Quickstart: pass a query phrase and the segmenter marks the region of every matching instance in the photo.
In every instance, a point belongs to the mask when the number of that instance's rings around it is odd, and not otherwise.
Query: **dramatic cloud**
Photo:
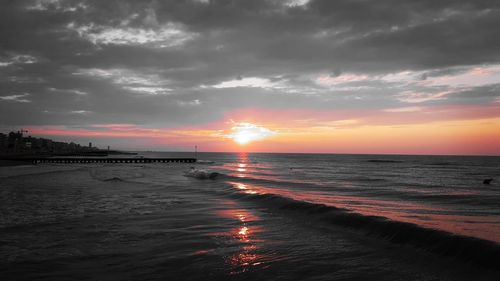
[[[151,129],[158,128],[170,132],[183,130],[208,132],[203,136],[215,136],[219,129],[228,132],[231,118],[237,124],[261,124],[254,129],[275,128],[279,113],[271,114],[264,120],[251,115],[266,112],[289,112],[287,126],[280,126],[280,137],[293,128],[330,128],[337,129],[375,125],[393,125],[455,121],[461,119],[499,118],[500,82],[500,2],[488,0],[463,1],[401,0],[361,1],[339,0],[189,0],[183,1],[81,0],[25,0],[3,2],[0,16],[0,128],[61,128],[68,132],[83,128],[89,131],[96,130],[95,124],[130,124],[137,128]],[[140,131],[149,136],[151,131]],[[161,143],[168,148],[170,142]]]
[[[80,37],[84,38],[96,45],[106,45],[110,44],[121,45],[144,45],[162,48],[180,46],[185,42],[193,38],[195,35],[184,32],[174,24],[170,23],[157,29],[157,30],[152,29],[130,28],[99,27],[91,25],[85,26],[77,26],[73,23],[69,23],[68,29],[76,31]]]

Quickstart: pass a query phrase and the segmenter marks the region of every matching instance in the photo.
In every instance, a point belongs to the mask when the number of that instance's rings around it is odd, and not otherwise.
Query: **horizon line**
[[[459,156],[468,157],[500,157],[500,154],[416,154],[394,153],[347,153],[325,152],[273,152],[251,151],[197,151],[197,153],[232,153],[239,154],[243,153],[260,154],[306,154],[329,155],[368,155],[391,156],[450,156],[461,157]],[[172,153],[196,153],[193,151],[170,151],[148,150],[132,150],[118,149],[116,150],[127,152],[149,152]]]

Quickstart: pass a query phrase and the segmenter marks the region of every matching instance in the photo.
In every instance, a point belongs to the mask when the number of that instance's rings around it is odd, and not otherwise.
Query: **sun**
[[[243,145],[256,140],[261,139],[261,137],[257,134],[254,133],[247,130],[239,130],[238,132],[234,133],[233,138],[234,141],[239,144]]]
[[[272,136],[277,133],[268,129],[250,123],[242,122],[237,124],[231,128],[232,133],[226,136],[226,137],[234,140],[237,144],[244,145],[254,141],[262,140],[268,137]]]
[[[241,145],[243,145],[249,143],[252,139],[252,135],[246,132],[239,132],[239,133],[233,136],[233,140],[237,143]]]

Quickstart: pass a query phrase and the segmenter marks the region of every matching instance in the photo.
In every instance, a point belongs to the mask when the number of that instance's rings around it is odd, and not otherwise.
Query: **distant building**
[[[7,146],[7,135],[2,133],[0,133],[0,151],[2,151],[6,150]]]
[[[30,136],[26,137],[22,136],[24,131],[19,131],[17,132],[11,132],[7,134],[0,133],[0,154],[10,155],[21,154],[56,154],[60,153],[64,154],[69,153],[77,153],[95,151],[100,150],[96,147],[93,147],[91,142],[86,146],[82,146],[79,144],[72,142],[68,143],[62,142],[57,142],[50,139],[41,138],[37,138]]]

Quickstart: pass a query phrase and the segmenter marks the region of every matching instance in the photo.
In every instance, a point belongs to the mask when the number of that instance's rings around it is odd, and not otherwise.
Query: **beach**
[[[427,173],[427,185],[421,183],[419,197],[409,186],[396,181],[389,184],[385,177],[375,177],[369,166],[383,174],[393,171],[389,178],[405,174],[386,165],[411,165],[413,175],[418,172],[417,166],[427,163],[449,163],[439,166],[449,170],[457,164],[476,165],[474,182],[490,173],[497,173],[497,159],[418,159],[399,157],[346,157],[302,155],[226,154],[208,153],[199,156],[214,163],[194,165],[195,169],[219,172],[220,176],[214,179],[201,179],[184,175],[193,164],[164,163],[148,164],[49,164],[0,167],[0,275],[2,280],[497,280],[500,275],[498,269],[499,209],[495,200],[499,194],[498,183],[472,190],[464,197],[466,183],[461,179],[438,180]],[[349,181],[324,170],[344,170],[358,162],[359,174],[343,173],[352,177]],[[443,189],[452,184],[455,194]],[[390,186],[406,187],[405,193]],[[457,172],[445,173],[445,178]]]

